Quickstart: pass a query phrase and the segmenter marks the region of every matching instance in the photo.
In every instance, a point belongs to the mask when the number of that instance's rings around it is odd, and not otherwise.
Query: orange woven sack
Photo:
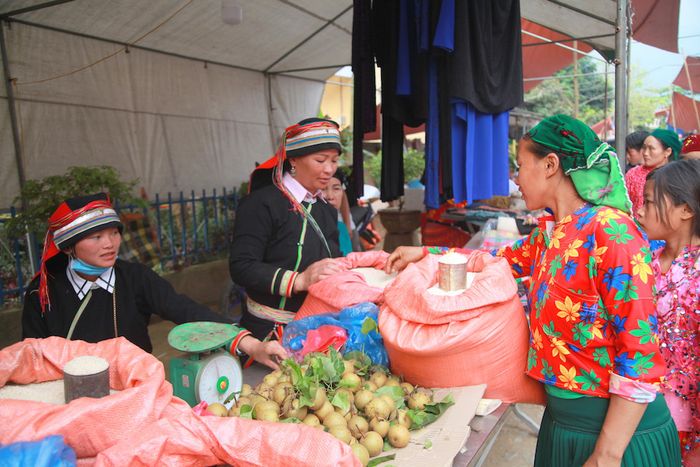
[[[482,252],[472,252],[469,257],[469,270],[478,273],[469,289],[457,296],[436,295],[427,290],[437,282],[438,256],[429,255],[419,262],[408,266],[384,291],[385,302],[379,316],[379,326],[390,361],[393,372],[404,376],[408,382],[427,387],[450,387],[487,383],[485,397],[511,402],[544,403],[544,392],[541,384],[525,375],[529,333],[526,318],[517,293],[517,288],[506,261]]]
[[[304,425],[274,423],[196,415],[184,401],[173,396],[172,387],[165,379],[163,365],[153,356],[121,337],[92,344],[81,341],[68,341],[58,336],[44,339],[28,339],[0,350],[0,388],[9,383],[26,384],[62,379],[62,367],[77,356],[88,355],[102,357],[110,363],[110,388],[120,391],[99,399],[81,398],[64,405],[33,401],[4,399],[0,413],[0,444],[41,439],[51,434],[60,434],[76,452],[80,464],[101,466],[170,465],[202,466],[226,463],[244,466],[293,465],[333,465],[360,466],[348,446],[331,436]]]
[[[297,311],[295,319],[300,319],[308,316],[338,311],[344,308],[364,302],[382,303],[384,289],[368,284],[362,274],[350,270],[361,267],[383,269],[389,254],[383,251],[353,252],[346,256],[335,260],[342,267],[344,271],[316,283],[309,287],[308,294],[301,308]]]

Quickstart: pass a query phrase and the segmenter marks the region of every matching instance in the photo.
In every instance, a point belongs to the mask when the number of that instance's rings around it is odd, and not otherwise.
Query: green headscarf
[[[563,114],[558,114],[543,120],[527,133],[532,140],[561,155],[560,159],[564,173],[570,177],[578,194],[585,200],[594,205],[604,205],[619,209],[629,214],[632,208],[616,153],[610,145],[600,140],[595,133],[583,122]]]
[[[677,160],[682,146],[682,144],[678,136],[675,132],[665,129],[658,128],[654,130],[650,135],[654,137],[672,149],[672,153],[670,157],[670,161]]]

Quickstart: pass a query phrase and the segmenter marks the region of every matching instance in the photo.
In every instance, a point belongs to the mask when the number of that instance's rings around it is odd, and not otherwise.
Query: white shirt
[[[85,279],[79,275],[71,268],[69,263],[66,272],[69,281],[73,287],[80,300],[83,300],[88,291],[92,289],[101,288],[112,294],[114,290],[115,279],[114,268],[111,267],[100,275],[94,282]]]
[[[325,202],[322,190],[318,190],[315,194],[310,193],[306,188],[287,172],[284,175],[282,180],[285,187],[289,190],[292,195],[299,203],[308,202],[311,204],[315,203],[317,199],[321,199]]]

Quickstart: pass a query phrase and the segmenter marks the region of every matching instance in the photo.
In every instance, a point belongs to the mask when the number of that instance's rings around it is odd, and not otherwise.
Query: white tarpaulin
[[[295,46],[349,6],[352,2],[305,1],[306,7],[323,6],[311,15],[277,1],[243,1],[243,23],[233,26],[222,23],[219,0],[171,1],[103,0],[79,0],[16,16],[4,31],[15,95],[26,179],[35,179],[64,172],[71,165],[111,165],[127,180],[137,178],[151,198],[154,194],[238,186],[247,179],[255,164],[270,157],[285,126],[306,117],[316,116],[322,95],[324,79],[335,72],[334,68],[264,75],[263,70],[278,62],[269,72],[311,68],[349,62],[350,33],[331,24],[299,48]],[[20,190],[5,88],[0,87],[3,105],[0,114],[0,207],[9,206]],[[180,12],[136,45],[200,59],[195,61],[131,46],[126,54],[121,44],[99,40],[93,36],[131,43],[184,6]],[[286,33],[256,35],[264,20],[277,21]],[[0,14],[38,2],[12,1],[0,5]],[[346,55],[335,50],[332,35],[342,35]],[[303,47],[315,47],[318,53],[305,55]],[[350,28],[352,13],[342,18]],[[70,30],[82,35],[68,34],[62,30]]]

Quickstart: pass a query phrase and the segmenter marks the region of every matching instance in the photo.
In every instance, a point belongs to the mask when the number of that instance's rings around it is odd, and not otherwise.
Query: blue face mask
[[[71,258],[70,265],[71,269],[77,273],[79,273],[90,276],[99,276],[103,273],[109,269],[109,267],[102,267],[94,266],[84,262],[78,258]]]

